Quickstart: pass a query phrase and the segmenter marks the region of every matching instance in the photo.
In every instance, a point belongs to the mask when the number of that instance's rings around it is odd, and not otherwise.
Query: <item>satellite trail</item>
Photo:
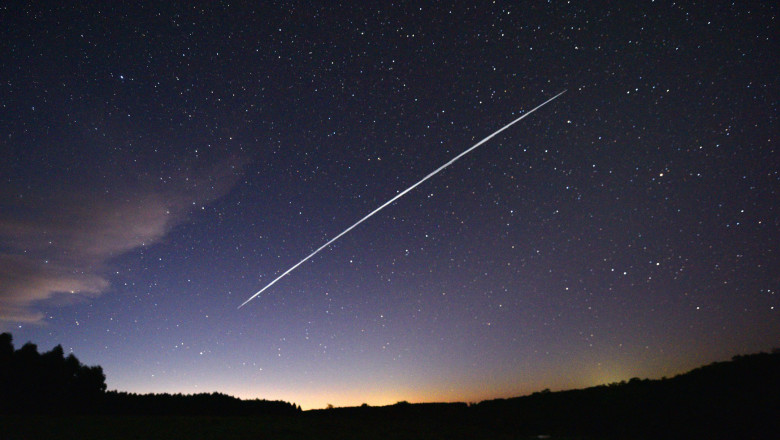
[[[337,235],[297,263],[291,267],[253,295],[238,307],[239,309],[248,303],[305,262],[346,234],[357,226],[377,213],[424,182],[437,174],[464,156],[488,141],[500,133],[560,96],[567,91],[564,90],[501,128],[483,139],[458,155],[423,178],[395,196]]]

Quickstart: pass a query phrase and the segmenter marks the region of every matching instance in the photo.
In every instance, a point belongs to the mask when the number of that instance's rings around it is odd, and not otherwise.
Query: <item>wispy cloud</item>
[[[194,207],[210,203],[226,194],[235,184],[246,161],[235,158],[231,158],[218,164],[198,169],[191,167],[163,178],[152,178],[146,173],[143,178],[133,177],[114,180],[96,187],[84,188],[64,187],[50,191],[4,191],[0,196],[0,287],[0,321],[39,323],[44,317],[38,306],[56,301],[69,302],[102,294],[110,288],[107,266],[109,260],[139,247],[151,245],[159,241],[176,225],[184,221]]]

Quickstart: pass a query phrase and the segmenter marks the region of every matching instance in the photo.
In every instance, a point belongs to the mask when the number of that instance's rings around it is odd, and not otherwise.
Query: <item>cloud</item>
[[[149,246],[159,241],[176,225],[185,221],[194,207],[210,203],[226,194],[235,184],[247,161],[232,157],[212,166],[197,168],[190,166],[161,178],[147,172],[138,177],[119,176],[107,183],[80,188],[67,186],[53,191],[7,191],[0,195],[0,298],[0,321],[36,323],[44,318],[38,307],[55,303],[68,303],[100,295],[110,288],[107,266],[111,259],[142,246]]]
[[[99,294],[109,287],[109,281],[100,275],[80,270],[72,266],[65,266],[43,260],[39,260],[23,256],[5,254],[0,256],[0,316],[0,320],[5,321],[36,322],[43,318],[43,314],[28,307],[34,302],[51,298],[56,293],[85,296],[93,296]]]

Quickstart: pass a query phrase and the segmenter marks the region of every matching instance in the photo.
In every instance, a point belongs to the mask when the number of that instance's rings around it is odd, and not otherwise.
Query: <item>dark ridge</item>
[[[11,335],[4,332],[0,337],[0,425],[20,435],[56,433],[63,438],[84,438],[89,431],[95,439],[112,433],[111,426],[124,426],[121,438],[165,438],[160,432],[197,428],[201,438],[291,438],[357,439],[361,438],[406,439],[410,438],[489,439],[563,438],[572,439],[754,439],[775,438],[780,429],[780,350],[736,357],[729,361],[713,363],[674,377],[655,380],[634,378],[628,381],[576,390],[553,392],[546,390],[522,397],[490,400],[474,404],[458,403],[411,404],[404,401],[390,406],[334,408],[302,412],[298,406],[282,401],[243,400],[220,393],[188,395],[174,394],[135,394],[106,390],[105,377],[100,366],[84,366],[72,354],[65,357],[60,346],[40,355],[31,342],[14,351]],[[65,435],[74,415],[78,415],[78,430],[70,426],[73,436]]]
[[[351,423],[362,425],[390,426],[397,430],[409,429],[393,439],[416,433],[414,427],[424,426],[433,432],[446,433],[453,438],[546,438],[619,439],[735,439],[739,438],[762,439],[774,438],[780,430],[780,349],[771,352],[734,357],[731,361],[716,362],[674,377],[655,380],[634,378],[628,381],[576,390],[553,392],[546,390],[522,397],[488,400],[476,404],[454,403],[411,404],[404,402],[382,407],[350,407],[309,411],[305,413],[321,423],[337,423],[346,428]]]
[[[731,361],[716,362],[668,379],[653,380],[634,378],[628,381],[578,390],[555,392],[544,391],[523,397],[485,401],[474,406],[475,416],[481,423],[504,425],[505,431],[544,432],[553,435],[582,435],[590,437],[629,438],[770,438],[769,434],[780,432],[780,351],[774,350],[771,354],[765,353],[733,357]]]

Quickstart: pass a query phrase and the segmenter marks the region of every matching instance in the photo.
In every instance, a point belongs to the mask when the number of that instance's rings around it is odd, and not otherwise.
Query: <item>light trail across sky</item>
[[[310,254],[284,272],[253,295],[238,307],[239,309],[248,303],[305,262],[330,245],[356,227],[424,182],[437,174],[461,158],[485,143],[497,135],[557,98],[567,91],[565,90],[556,95],[517,118],[491,134],[456,156],[446,163],[427,175],[374,210],[340,233],[318,248]]]

